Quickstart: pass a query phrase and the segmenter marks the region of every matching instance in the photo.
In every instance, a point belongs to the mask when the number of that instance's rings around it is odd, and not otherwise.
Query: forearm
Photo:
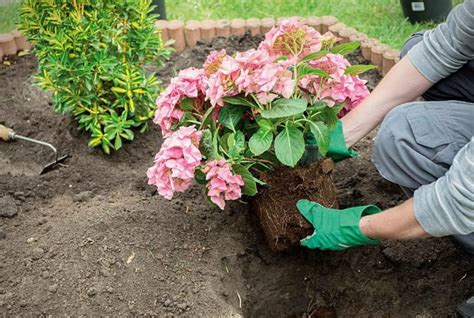
[[[366,135],[379,124],[390,110],[399,105],[414,100],[423,94],[433,83],[427,80],[413,65],[407,56],[397,63],[373,91],[370,96],[365,99],[363,103],[353,110],[342,119],[344,133],[347,146],[350,147]]]
[[[421,226],[415,217],[413,199],[409,199],[400,205],[377,214],[362,217],[359,224],[361,231],[368,237],[375,239],[385,239],[404,240],[418,238],[428,237],[430,236]]]

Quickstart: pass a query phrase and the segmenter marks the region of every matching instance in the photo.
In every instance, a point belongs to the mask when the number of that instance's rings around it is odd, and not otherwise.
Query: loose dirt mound
[[[31,76],[36,70],[34,57],[25,57],[8,67],[0,65],[0,123],[12,126],[18,133],[48,141],[58,146],[61,152],[73,155],[65,167],[40,176],[36,173],[52,158],[48,150],[21,142],[0,143],[0,213],[11,217],[0,217],[0,315],[85,315],[89,316],[174,315],[217,317],[245,316],[256,317],[281,317],[336,313],[340,316],[414,316],[419,313],[441,318],[452,313],[454,305],[469,293],[473,287],[472,266],[466,257],[454,247],[449,239],[441,239],[409,242],[389,242],[376,246],[352,249],[341,252],[320,252],[298,249],[289,254],[273,254],[267,247],[255,218],[243,203],[230,204],[224,212],[208,208],[199,186],[169,202],[154,194],[153,188],[147,187],[145,173],[162,141],[156,126],[110,157],[87,147],[87,136],[77,130],[72,120],[53,112],[49,96],[31,85]],[[398,188],[381,179],[370,162],[373,134],[359,144],[360,157],[337,165],[334,176],[339,190],[339,202],[342,207],[372,203],[387,208],[404,199]],[[226,48],[231,52],[257,46],[258,39],[246,37],[214,41],[212,45],[200,45],[174,57],[159,74],[166,82],[177,70],[191,66],[200,66],[210,50]],[[379,79],[376,72],[370,75],[371,86]]]

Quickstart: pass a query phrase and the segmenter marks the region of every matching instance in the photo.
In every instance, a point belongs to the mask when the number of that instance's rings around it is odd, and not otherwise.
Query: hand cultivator
[[[49,163],[40,171],[40,175],[52,170],[58,166],[64,166],[62,163],[71,156],[67,154],[62,156],[58,156],[57,150],[52,144],[42,141],[23,136],[19,135],[14,131],[10,128],[0,125],[0,139],[6,141],[22,140],[38,144],[49,147],[54,153],[55,159]]]

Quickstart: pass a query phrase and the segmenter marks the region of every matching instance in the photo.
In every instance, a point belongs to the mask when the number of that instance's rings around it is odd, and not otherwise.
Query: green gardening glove
[[[364,245],[371,245],[379,243],[381,241],[369,238],[363,234],[359,227],[359,222],[362,216],[375,214],[381,211],[378,207],[373,205],[354,207],[342,210],[327,208],[319,204],[304,199],[297,202],[297,207],[300,212],[313,226],[315,230],[313,234],[301,240],[301,245],[305,246],[309,248],[325,250],[342,250],[349,247]]]
[[[327,156],[331,158],[335,162],[341,161],[345,159],[357,157],[358,153],[347,147],[345,141],[343,132],[342,123],[339,119],[336,126],[337,127],[330,131],[330,144]],[[317,146],[317,142],[313,134],[309,132],[306,138],[306,145],[305,152],[299,164],[306,164],[317,161],[322,159]]]
[[[337,123],[335,130],[334,128],[330,133],[330,144],[327,156],[331,158],[335,162],[341,161],[345,159],[357,157],[358,153],[353,150],[348,148],[345,142],[343,131],[342,123],[339,119]]]

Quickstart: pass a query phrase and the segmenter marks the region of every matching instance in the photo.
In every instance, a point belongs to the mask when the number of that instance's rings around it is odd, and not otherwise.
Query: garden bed
[[[103,315],[149,315],[182,314],[188,316],[230,316],[271,317],[334,314],[341,316],[413,316],[420,314],[442,317],[451,314],[456,303],[468,295],[474,285],[472,274],[473,267],[466,256],[457,250],[448,238],[408,242],[385,242],[378,246],[349,249],[343,252],[322,252],[297,249],[290,253],[276,254],[269,250],[255,216],[244,203],[230,203],[224,212],[209,208],[199,186],[169,202],[156,194],[146,183],[145,171],[161,143],[159,129],[155,126],[119,152],[109,156],[87,147],[87,135],[77,131],[73,120],[54,113],[48,95],[31,86],[31,76],[36,70],[35,58],[28,56],[13,61],[11,66],[0,65],[0,123],[12,126],[18,133],[52,142],[63,153],[72,154],[66,166],[40,176],[37,172],[52,159],[48,150],[18,141],[10,144],[0,143],[0,209],[16,209],[17,214],[11,218],[0,217],[0,314]],[[356,145],[361,157],[337,164],[334,174],[340,207],[374,203],[385,209],[403,200],[402,191],[379,176],[370,161],[373,133]],[[202,44],[174,56],[158,74],[166,83],[178,70],[191,66],[200,67],[210,50],[226,48],[229,53],[255,47],[260,40],[247,36],[242,38],[216,39],[209,45]],[[366,75],[372,88],[381,77],[373,70]],[[350,58],[363,61],[358,54]]]

